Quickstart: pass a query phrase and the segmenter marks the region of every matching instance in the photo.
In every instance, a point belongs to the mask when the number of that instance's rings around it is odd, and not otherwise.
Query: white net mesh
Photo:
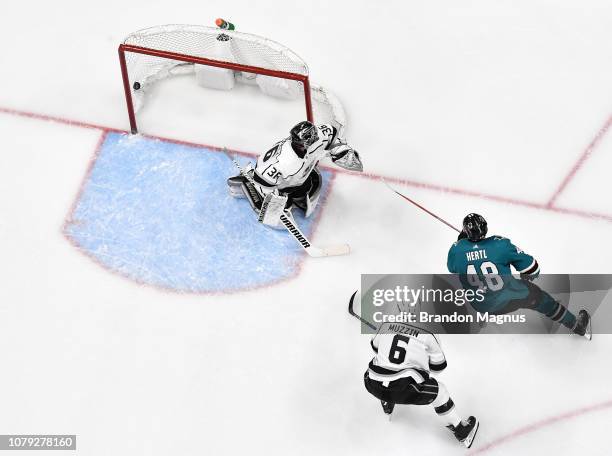
[[[277,42],[255,35],[209,27],[189,25],[164,25],[148,28],[131,34],[124,40],[125,44],[197,57],[236,63],[269,70],[288,72],[308,76],[308,66],[297,54]],[[194,65],[181,61],[131,52],[126,52],[128,75],[135,112],[143,106],[147,88],[156,81],[174,74],[193,72]],[[343,130],[346,123],[343,109],[338,100],[322,87],[312,85],[311,94],[313,105],[313,115],[317,123],[332,123]],[[303,97],[303,85],[300,81],[282,80],[287,92],[284,97],[289,98]],[[244,74],[235,79],[241,82],[251,79]],[[263,76],[258,76],[261,88],[263,80]]]

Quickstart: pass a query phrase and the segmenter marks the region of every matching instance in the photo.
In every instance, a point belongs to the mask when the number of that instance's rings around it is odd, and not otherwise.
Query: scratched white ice
[[[391,423],[382,415],[379,404],[363,389],[362,375],[371,354],[367,339],[345,309],[361,273],[442,272],[454,232],[389,192],[377,179],[337,173],[312,235],[313,244],[349,242],[354,250],[350,256],[318,260],[305,258],[288,278],[248,292],[202,294],[147,285],[113,272],[95,256],[84,254],[64,234],[70,216],[104,131],[80,123],[124,130],[128,127],[116,49],[122,38],[136,29],[166,23],[212,23],[219,15],[235,23],[238,29],[269,37],[290,47],[308,62],[314,80],[332,89],[343,102],[349,119],[348,140],[361,152],[367,173],[404,181],[396,187],[456,224],[470,210],[486,215],[491,231],[510,237],[538,258],[544,273],[610,273],[612,214],[609,178],[612,95],[610,53],[612,5],[604,1],[560,1],[376,2],[186,1],[179,4],[141,0],[92,3],[61,1],[13,3],[3,10],[0,85],[0,365],[0,434],[78,434],[78,452],[89,455],[304,454],[451,454],[463,451],[429,408],[399,407]],[[492,455],[609,453],[605,424],[611,421],[612,396],[609,389],[611,336],[597,335],[591,343],[569,336],[447,336],[442,339],[450,367],[441,375],[462,415],[475,414],[482,424],[472,452]],[[139,118],[142,131],[150,135],[259,153],[282,136],[302,114],[300,105],[278,103],[246,88],[229,93],[203,91],[183,77],[161,82]],[[239,254],[265,272],[278,267],[269,257],[258,265],[246,247]],[[220,212],[218,218],[238,232],[248,227]],[[203,224],[198,239],[220,232],[217,226]],[[201,274],[201,265],[192,260],[193,274]],[[149,256],[171,253],[152,249]]]

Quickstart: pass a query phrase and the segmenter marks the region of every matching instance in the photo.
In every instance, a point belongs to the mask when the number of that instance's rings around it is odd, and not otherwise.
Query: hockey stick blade
[[[339,256],[346,255],[350,253],[350,246],[347,244],[341,244],[324,247],[317,247],[311,246],[305,249],[308,254],[312,257],[318,257]]]
[[[358,292],[358,290],[353,293],[353,294],[350,299],[348,308],[349,314],[356,318],[364,324],[366,325],[373,330],[377,331],[377,327],[373,324],[366,320],[354,311],[354,300]]]
[[[347,244],[343,244],[321,248],[312,246],[308,240],[286,214],[281,214],[280,219],[287,230],[299,243],[310,256],[315,258],[322,257],[346,255],[350,253],[350,246]]]
[[[364,318],[354,310],[354,301],[356,296],[359,291],[358,290],[354,292],[349,301],[348,310],[349,314],[356,318],[371,329],[375,331],[380,330],[375,325]],[[401,325],[407,326],[416,330],[420,332],[426,333],[431,335],[438,340],[435,334],[430,331],[416,325],[407,323],[401,323]]]

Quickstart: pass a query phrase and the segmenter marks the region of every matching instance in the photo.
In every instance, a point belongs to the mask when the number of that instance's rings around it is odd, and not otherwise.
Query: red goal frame
[[[130,129],[132,134],[138,133],[135,111],[133,103],[125,54],[127,52],[137,53],[179,61],[222,68],[274,77],[299,81],[303,84],[307,120],[314,122],[313,115],[309,76],[296,73],[273,70],[230,62],[199,57],[183,54],[132,45],[122,43],[119,46],[118,51],[130,125]]]

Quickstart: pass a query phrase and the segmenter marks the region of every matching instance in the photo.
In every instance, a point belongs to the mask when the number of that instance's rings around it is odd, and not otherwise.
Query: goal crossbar
[[[124,89],[128,112],[131,132],[135,135],[138,131],[135,111],[133,103],[126,59],[126,52],[142,54],[189,63],[198,64],[239,71],[298,81],[303,84],[303,88],[306,107],[306,118],[312,123],[313,119],[311,93],[310,85],[308,76],[302,74],[269,69],[237,63],[218,60],[155,49],[121,43],[118,49],[120,63]]]

